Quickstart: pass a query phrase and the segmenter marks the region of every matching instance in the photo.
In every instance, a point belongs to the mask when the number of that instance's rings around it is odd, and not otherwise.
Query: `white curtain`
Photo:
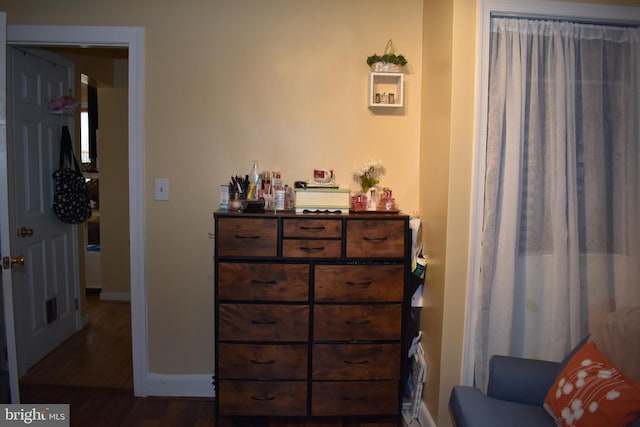
[[[493,17],[492,21],[489,75],[489,95],[481,255],[477,305],[475,309],[475,376],[477,385],[484,389],[487,381],[489,359],[493,353],[560,361],[589,330],[589,315],[598,310],[609,312],[621,306],[640,306],[640,149],[640,29],[619,26],[605,26],[555,21]]]

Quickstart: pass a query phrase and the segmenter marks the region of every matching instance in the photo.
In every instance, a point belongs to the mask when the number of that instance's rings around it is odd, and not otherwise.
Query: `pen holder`
[[[233,210],[242,210],[245,208],[246,204],[246,198],[244,194],[245,193],[237,192],[233,192],[229,194],[229,207]]]

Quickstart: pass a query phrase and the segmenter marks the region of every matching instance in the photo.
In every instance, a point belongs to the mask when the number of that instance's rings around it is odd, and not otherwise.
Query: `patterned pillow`
[[[640,416],[640,385],[619,372],[613,365],[597,348],[593,342],[587,342],[574,356],[560,373],[545,400],[544,407],[559,425],[567,427],[624,427]]]

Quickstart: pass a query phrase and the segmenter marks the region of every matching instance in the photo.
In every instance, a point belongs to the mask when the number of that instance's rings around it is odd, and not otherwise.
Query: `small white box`
[[[221,185],[220,188],[220,208],[228,208],[229,206],[229,186],[227,185]]]

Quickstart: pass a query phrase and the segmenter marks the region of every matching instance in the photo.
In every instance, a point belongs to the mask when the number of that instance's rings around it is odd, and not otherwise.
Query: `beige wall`
[[[420,212],[422,217],[424,246],[428,261],[425,290],[423,295],[424,307],[422,315],[423,345],[428,366],[428,376],[424,391],[425,400],[430,412],[435,419],[438,413],[439,377],[441,361],[442,330],[447,236],[450,157],[451,143],[452,39],[453,3],[449,0],[434,0],[425,2],[423,42],[423,81],[420,166]]]
[[[99,135],[100,211],[101,261],[101,274],[102,292],[109,294],[130,294],[129,234],[128,171],[128,64],[127,59],[117,59],[110,64],[113,71],[113,83],[110,87],[98,82]]]
[[[418,211],[422,16],[422,0],[389,1],[385,0],[318,0],[301,2],[296,0],[222,0],[213,2],[107,1],[88,2],[73,0],[55,4],[45,0],[3,0],[9,24],[144,26],[145,30],[145,216],[149,351],[149,371],[164,374],[208,374],[213,372],[213,298],[212,243],[207,234],[212,231],[212,213],[217,207],[219,185],[227,182],[232,174],[247,174],[252,159],[259,159],[262,169],[281,170],[287,183],[311,177],[311,170],[318,166],[334,168],[340,185],[351,186],[351,169],[370,158],[381,158],[388,170],[381,183],[392,188],[401,208],[410,213]],[[374,52],[382,53],[389,37],[409,60],[405,95],[406,106],[402,113],[374,114],[367,108],[368,69],[364,59]],[[156,176],[170,179],[170,201],[153,201],[153,181]]]
[[[403,210],[421,213],[429,263],[422,324],[430,367],[425,399],[439,426],[450,425],[446,404],[452,385],[459,383],[466,293],[472,156],[473,152],[476,0],[309,0],[220,0],[216,2],[92,1],[3,0],[9,24],[145,26],[145,188],[146,256],[149,332],[149,367],[152,372],[171,374],[211,373],[213,368],[212,243],[206,234],[212,231],[211,214],[218,202],[218,187],[233,174],[248,172],[251,159],[259,159],[262,169],[281,169],[287,182],[308,178],[313,166],[333,167],[341,186],[351,186],[350,169],[370,158],[382,158],[389,171],[381,183],[392,188]],[[368,70],[364,62],[368,54],[381,51],[389,37],[410,61],[406,78],[406,106],[401,114],[376,115],[366,108]],[[170,178],[170,202],[153,201],[153,177]],[[630,0],[619,4],[640,4]]]
[[[446,258],[444,262],[444,277],[443,288],[439,295],[443,297],[442,308],[442,344],[440,349],[441,359],[438,378],[440,382],[438,397],[433,396],[433,400],[438,399],[438,412],[432,412],[439,426],[447,426],[450,422],[447,406],[451,387],[460,382],[460,373],[462,357],[462,343],[464,331],[469,235],[472,159],[474,135],[475,48],[476,0],[456,0],[453,7],[452,34],[451,115],[448,182],[448,198],[446,232]]]

